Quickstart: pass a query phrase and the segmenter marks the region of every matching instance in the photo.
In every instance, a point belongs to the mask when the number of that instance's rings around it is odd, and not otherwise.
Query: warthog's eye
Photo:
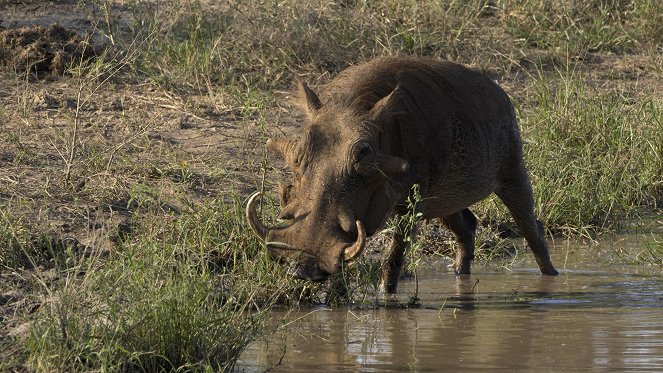
[[[362,175],[366,175],[370,174],[372,170],[375,170],[375,159],[373,149],[371,145],[366,143],[361,144],[357,144],[355,147],[356,149],[354,153],[353,167],[356,172]]]
[[[363,142],[359,142],[354,145],[352,150],[354,162],[360,162],[368,158],[373,154],[373,150],[371,144]]]
[[[366,146],[361,147],[357,155],[357,161],[360,161],[368,156],[372,154],[372,148],[370,145],[366,145]]]

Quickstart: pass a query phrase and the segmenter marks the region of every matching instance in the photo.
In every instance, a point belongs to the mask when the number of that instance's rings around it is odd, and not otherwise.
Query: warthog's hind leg
[[[534,255],[538,265],[542,273],[548,275],[557,275],[558,271],[554,267],[551,261],[545,238],[543,224],[535,218],[532,188],[524,166],[519,162],[520,166],[512,170],[508,177],[504,177],[500,180],[501,184],[494,193],[504,202],[514,219],[522,234],[525,238]]]
[[[471,264],[474,258],[474,251],[477,223],[477,219],[469,209],[466,208],[459,212],[442,218],[443,223],[454,233],[458,241],[459,245],[456,255],[454,268],[455,274],[470,274],[471,268]]]

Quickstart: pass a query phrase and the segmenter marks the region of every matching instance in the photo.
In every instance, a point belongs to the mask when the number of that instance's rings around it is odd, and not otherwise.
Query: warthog
[[[304,83],[300,83],[300,100],[308,115],[308,122],[300,137],[293,139],[270,138],[266,145],[282,156],[293,173],[293,180],[287,185],[280,185],[281,226],[267,228],[257,216],[256,207],[261,193],[252,194],[247,204],[246,215],[251,227],[271,252],[296,264],[294,276],[319,282],[358,256],[366,246],[366,238],[381,229],[388,217],[407,213],[406,200],[413,185],[419,184],[421,199],[417,206],[425,219],[438,218],[454,233],[459,242],[454,269],[457,274],[469,274],[473,258],[477,220],[468,207],[494,193],[504,202],[533,252],[542,274],[558,275],[550,259],[542,225],[535,217],[531,185],[523,161],[522,146],[515,112],[508,96],[498,85],[482,74],[454,63],[439,60],[401,57],[383,57],[346,69],[323,89],[319,96]],[[386,293],[395,293],[406,247],[403,225],[395,229],[390,247],[385,251],[381,286]]]

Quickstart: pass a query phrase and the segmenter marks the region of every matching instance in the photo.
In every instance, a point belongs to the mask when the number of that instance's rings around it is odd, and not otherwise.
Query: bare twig
[[[141,46],[155,36],[154,31],[137,44],[137,39],[134,39],[128,49],[128,53],[118,60],[114,56],[108,66],[110,67],[98,69],[92,74],[84,78],[82,70],[79,72],[78,81],[78,89],[71,134],[69,141],[69,146],[68,153],[66,157],[58,150],[65,163],[64,178],[64,185],[70,184],[72,170],[74,165],[81,121],[81,108],[85,107],[88,103],[106,82],[137,57]],[[93,82],[97,80],[106,75],[87,95],[83,95],[83,90]],[[89,45],[89,38],[85,44],[79,60],[79,66],[82,68],[84,61],[85,50]],[[115,152],[127,143],[126,141],[115,147],[111,152],[111,158],[107,164],[107,168],[110,166]],[[129,138],[133,139],[145,133],[145,128],[141,128],[139,132]]]

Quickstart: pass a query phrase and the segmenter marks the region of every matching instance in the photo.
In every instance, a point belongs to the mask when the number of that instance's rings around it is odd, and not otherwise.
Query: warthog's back
[[[366,246],[366,238],[380,230],[390,216],[407,214],[407,197],[414,185],[418,185],[422,198],[416,207],[427,218],[438,218],[457,236],[459,244],[454,269],[457,273],[469,275],[478,221],[468,207],[493,192],[504,202],[531,247],[542,273],[553,275],[558,274],[549,258],[542,226],[534,214],[531,185],[523,163],[520,139],[513,108],[506,93],[488,78],[479,73],[452,63],[429,59],[386,57],[347,69],[323,89],[321,96],[305,84],[300,85],[300,100],[308,116],[308,123],[297,139],[270,139],[267,146],[281,154],[293,173],[292,181],[281,188],[282,227],[267,227],[260,222],[256,214],[258,191],[249,199],[247,205],[247,220],[272,253],[296,263],[295,277],[321,282],[360,254]],[[407,243],[402,234],[408,229],[404,219],[395,219],[397,225],[382,264],[381,287],[388,293],[395,293]]]
[[[519,156],[520,148],[519,134],[512,105],[507,95],[498,85],[482,74],[451,62],[429,59],[417,59],[397,57],[384,57],[346,70],[325,87],[322,96],[324,101],[342,106],[350,106],[360,110],[368,110],[380,99],[395,90],[400,93],[401,111],[398,121],[398,130],[387,131],[391,145],[389,151],[410,161],[415,179],[411,181],[421,185],[422,191],[431,201],[436,200],[440,201],[436,209],[451,213],[484,198],[494,190],[497,182],[496,177],[505,152],[510,158]]]
[[[364,108],[370,108],[380,99],[392,92],[398,85],[410,95],[412,100],[436,103],[449,111],[464,112],[473,120],[488,122],[511,116],[509,98],[500,87],[481,73],[451,62],[433,59],[419,59],[404,57],[382,57],[360,65],[353,66],[345,70],[322,90],[321,95],[323,102],[335,102],[341,104],[349,104]]]

